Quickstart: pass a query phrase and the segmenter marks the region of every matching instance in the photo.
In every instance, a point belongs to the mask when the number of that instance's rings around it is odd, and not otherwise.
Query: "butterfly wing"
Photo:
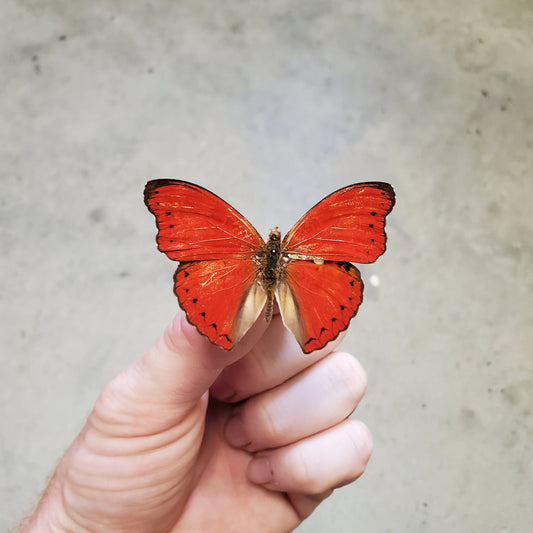
[[[226,259],[218,260],[182,262],[174,275],[174,289],[181,306],[186,313],[189,321],[204,335],[214,343],[226,349],[231,349],[255,322],[266,302],[266,294],[261,285],[256,282],[256,267],[252,261]]]
[[[293,333],[304,352],[308,353],[321,348],[331,340],[335,339],[342,330],[346,329],[351,319],[356,313],[362,299],[363,284],[358,269],[348,262],[328,262],[317,264],[311,261],[296,261],[288,262],[283,279],[279,283],[276,295],[284,324]]]
[[[215,259],[250,259],[264,242],[253,226],[236,210],[223,200],[208,190],[192,183],[178,180],[158,179],[147,183],[144,193],[145,203],[156,219],[158,229],[157,242],[159,250],[173,260],[184,261]]]
[[[395,201],[394,189],[388,184],[380,182],[352,184],[336,191],[325,198],[308,211],[295,225],[284,238],[283,246],[290,256],[302,259],[319,259],[327,261],[346,261],[358,263],[372,263],[385,251],[386,236],[384,229],[386,216],[391,210]]]
[[[216,195],[198,185],[178,180],[162,179],[148,182],[144,192],[145,203],[155,217],[158,229],[157,242],[159,250],[170,258],[181,262],[174,276],[174,291],[190,322],[214,343],[229,350],[254,323],[265,304],[266,294],[261,285],[256,282],[257,270],[253,258],[265,243],[253,226],[236,210]]]
[[[395,197],[393,188],[388,183],[372,182],[351,185],[334,192],[318,203],[301,218],[284,238],[282,245],[283,253],[287,254],[289,259],[277,290],[277,297],[284,324],[293,332],[305,354],[321,348],[347,327],[362,301],[363,284],[358,270],[350,262],[372,263],[385,251],[386,238],[385,229],[385,218],[394,205]]]

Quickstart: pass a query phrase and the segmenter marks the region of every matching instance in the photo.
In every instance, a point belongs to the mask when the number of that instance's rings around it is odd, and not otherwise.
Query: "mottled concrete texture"
[[[0,200],[1,338],[0,530],[13,526],[34,504],[58,458],[81,427],[102,385],[154,340],[177,309],[170,282],[174,265],[154,249],[155,222],[142,203],[142,190],[147,178],[168,176],[186,178],[208,187],[246,214],[264,235],[276,223],[285,232],[307,208],[332,190],[356,181],[384,179],[394,184],[398,198],[388,226],[389,248],[378,262],[362,269],[364,275],[378,274],[379,288],[367,283],[366,300],[342,347],[358,356],[369,373],[369,390],[357,413],[373,430],[376,450],[365,474],[355,485],[341,489],[298,529],[302,532],[465,532],[504,533],[532,531],[533,263],[533,7],[529,1],[328,1],[218,2],[203,0],[128,2],[2,0],[1,5],[1,196]]]

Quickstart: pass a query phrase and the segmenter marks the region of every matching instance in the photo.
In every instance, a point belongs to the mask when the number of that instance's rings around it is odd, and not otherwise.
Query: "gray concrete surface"
[[[1,333],[0,531],[14,525],[34,504],[58,458],[81,427],[102,385],[153,341],[177,309],[170,285],[174,265],[154,249],[154,221],[141,200],[146,179],[167,176],[186,178],[208,187],[242,211],[264,235],[274,224],[286,231],[306,209],[332,190],[356,181],[384,179],[394,184],[398,199],[388,227],[389,250],[376,264],[363,268],[364,275],[378,274],[380,287],[367,286],[366,300],[342,347],[358,355],[369,373],[369,392],[357,413],[373,430],[376,451],[365,475],[356,484],[341,489],[298,529],[302,532],[451,532],[517,533],[531,531],[532,510],[533,176],[533,5],[527,1],[338,1],[211,2],[207,1],[115,2],[2,0],[1,4],[1,195],[0,199]]]

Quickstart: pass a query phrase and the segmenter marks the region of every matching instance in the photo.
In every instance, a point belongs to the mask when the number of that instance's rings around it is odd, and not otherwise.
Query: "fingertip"
[[[363,474],[369,461],[373,448],[373,438],[368,428],[363,422],[349,419],[336,426],[286,446],[261,451],[249,463],[247,474],[250,480],[272,490],[309,494],[321,494],[325,491],[351,483]]]
[[[274,480],[274,475],[269,458],[265,455],[258,454],[249,462],[247,469],[247,478],[253,483],[260,485],[271,484]]]
[[[262,336],[268,327],[269,323],[265,321],[262,314],[240,340],[229,349],[227,349],[214,343],[203,334],[199,330],[194,324],[190,323],[185,312],[180,309],[165,331],[165,335],[168,345],[177,350],[187,349],[197,351],[206,351],[213,355],[217,360],[221,358],[225,361],[225,365],[235,361],[250,351]]]
[[[350,419],[347,422],[346,430],[354,445],[357,455],[365,468],[367,465],[373,452],[374,446],[374,442],[372,434],[370,430],[366,424],[360,420]]]
[[[333,354],[339,363],[345,365],[345,369],[344,372],[346,376],[350,376],[353,381],[354,388],[359,399],[357,402],[363,397],[366,392],[368,383],[368,376],[366,371],[357,358],[348,352],[338,351]]]
[[[179,353],[202,352],[213,352],[213,356],[216,356],[216,352],[224,353],[223,348],[217,346],[212,343],[204,336],[199,333],[196,327],[189,323],[185,312],[179,310],[165,329],[161,338],[170,351]]]

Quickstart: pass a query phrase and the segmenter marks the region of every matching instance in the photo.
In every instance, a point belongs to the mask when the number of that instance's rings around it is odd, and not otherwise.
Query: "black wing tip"
[[[191,185],[195,186],[194,184],[181,180],[169,178],[156,178],[148,181],[145,186],[144,191],[144,202],[148,209],[153,213],[154,212],[149,202],[159,188],[170,185]]]
[[[371,181],[369,182],[363,182],[355,183],[339,188],[328,195],[321,200],[305,213],[303,217],[298,221],[296,225],[306,216],[308,212],[331,196],[343,192],[348,192],[354,189],[361,189],[367,187],[382,190],[391,202],[390,208],[385,214],[385,216],[389,214],[395,204],[396,195],[393,187],[389,182],[375,181]]]
[[[156,190],[162,187],[172,185],[180,185],[191,188],[196,189],[204,190],[210,194],[215,194],[207,189],[199,185],[189,181],[171,178],[156,178],[148,181],[145,186],[144,191],[144,201],[146,206],[150,209],[148,202],[151,197],[152,197]]]
[[[387,214],[392,210],[395,204],[396,200],[396,195],[395,191],[393,187],[390,183],[384,182],[375,182],[375,186],[385,192],[391,201],[391,204]]]
[[[166,185],[173,180],[159,179],[154,179],[147,182],[144,189],[144,202],[147,207],[152,211],[152,210],[149,204],[149,200],[153,195],[155,190],[162,186]]]
[[[193,188],[208,190],[201,186],[192,182],[184,180],[173,178],[157,178],[148,181],[145,186],[145,191],[152,191],[157,188],[164,186],[171,185],[181,185]]]
[[[353,184],[351,187],[356,187],[360,188],[366,186],[378,189],[386,193],[386,194],[391,201],[390,209],[387,211],[387,215],[391,211],[395,204],[396,199],[396,195],[395,191],[393,187],[390,183],[386,182],[376,181],[366,182]]]
[[[146,205],[148,205],[148,201],[153,194],[155,190],[163,186],[174,184],[183,183],[182,181],[173,179],[165,178],[159,178],[157,179],[153,179],[148,181],[145,186],[144,191],[144,200]]]
[[[370,182],[355,184],[353,185],[359,187],[363,186],[367,186],[375,188],[385,192],[387,196],[390,201],[390,205],[386,211],[383,216],[383,228],[384,238],[383,249],[379,255],[372,261],[365,264],[372,264],[387,251],[387,244],[388,238],[386,230],[386,218],[391,212],[394,206],[395,206],[396,198],[395,190],[391,184],[387,182],[376,181],[374,182]]]

